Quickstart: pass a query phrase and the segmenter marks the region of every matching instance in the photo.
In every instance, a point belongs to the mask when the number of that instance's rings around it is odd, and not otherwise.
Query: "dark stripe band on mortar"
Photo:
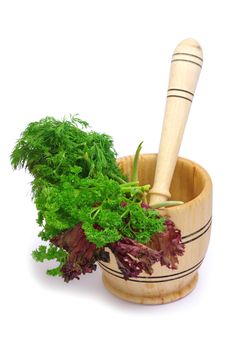
[[[185,244],[185,245],[194,241],[202,236],[206,233],[207,233],[211,226],[211,222],[209,226],[203,233],[202,233],[196,237],[189,240],[185,242],[182,243]]]
[[[203,59],[200,57],[196,55],[188,53],[174,53],[173,56],[180,55],[184,55],[193,57],[197,58],[201,61],[203,62]]]
[[[190,101],[191,102],[193,101],[189,98],[183,96],[177,95],[167,95],[167,98],[172,97],[176,97],[184,99]]]
[[[191,92],[183,89],[175,88],[171,88],[167,90],[170,91],[179,91],[187,93],[193,96],[195,95]]]
[[[204,259],[204,257],[202,260],[195,265],[188,269],[181,272],[176,273],[172,274],[171,277],[181,275],[186,273],[200,266],[202,263]],[[124,275],[122,273],[122,272],[115,270],[103,264],[99,261],[98,260],[99,265],[107,272],[112,272],[120,276]],[[161,276],[140,276],[137,278],[147,280],[151,279],[155,279],[168,278],[170,277],[170,275],[165,275]]]
[[[159,281],[154,281],[148,280],[144,281],[136,279],[130,279],[130,278],[126,281],[141,283],[158,283],[167,282],[175,280],[180,279],[189,275],[196,271],[200,266],[202,262],[195,268],[195,269],[189,272],[184,275],[177,277]],[[125,277],[119,276],[108,271],[102,267],[106,272],[114,276],[115,277],[122,279]],[[168,275],[167,277],[169,277]]]
[[[192,236],[198,233],[204,229],[210,224],[211,224],[212,218],[211,216],[210,218],[206,224],[196,231],[193,232],[187,235],[183,236],[182,235],[182,239],[184,239]]]
[[[170,281],[182,278],[192,273],[198,269],[202,263],[204,259],[204,257],[202,260],[195,265],[188,269],[184,271],[177,273],[176,273],[171,276],[176,276],[181,275],[181,276],[169,279],[169,277],[169,275],[163,276],[143,276],[139,277],[141,279],[139,280],[137,279],[127,279],[130,281],[145,283],[158,283]],[[182,243],[187,244],[197,239],[204,235],[210,228],[212,223],[212,216],[207,223],[199,229],[196,231],[192,233],[182,237],[182,239],[187,238],[196,234],[200,232],[204,229],[205,229],[201,234],[194,238]],[[124,279],[124,277],[122,277],[122,273],[111,268],[103,264],[99,261],[99,265],[101,266],[103,270],[112,275],[119,278]],[[168,278],[162,281],[151,281],[148,279],[159,279],[161,278]],[[147,281],[146,282],[141,280],[142,278],[143,279]]]
[[[202,65],[196,62],[191,60],[181,59],[174,59],[170,62],[175,62],[180,61],[192,63],[200,67],[201,69],[202,67]]]

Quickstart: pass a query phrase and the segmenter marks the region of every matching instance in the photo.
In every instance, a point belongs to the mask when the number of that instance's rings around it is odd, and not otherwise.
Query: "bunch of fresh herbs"
[[[95,132],[90,129],[87,122],[80,120],[77,115],[59,121],[52,117],[47,117],[37,122],[30,123],[21,135],[11,155],[11,161],[13,168],[26,168],[33,177],[32,186],[32,196],[38,212],[37,222],[41,228],[39,235],[43,241],[48,241],[49,245],[42,245],[31,254],[38,261],[51,260],[56,259],[58,266],[47,271],[51,275],[61,275],[66,282],[83,274],[96,270],[96,260],[110,261],[109,253],[105,248],[111,249],[125,278],[136,276],[143,271],[151,274],[153,262],[160,261],[167,261],[166,265],[171,268],[176,268],[176,255],[183,255],[183,246],[180,242],[181,238],[180,231],[172,227],[172,232],[168,229],[167,220],[159,215],[157,211],[149,207],[146,203],[146,195],[149,190],[150,185],[140,186],[138,180],[138,159],[141,148],[140,144],[135,155],[131,181],[123,174],[118,166],[112,138],[108,135]],[[172,241],[172,255],[169,248],[166,253],[169,259],[164,259],[165,249],[157,246],[154,251],[154,236],[158,234],[162,239],[162,233],[166,234],[167,248]],[[153,243],[153,248],[145,247]]]

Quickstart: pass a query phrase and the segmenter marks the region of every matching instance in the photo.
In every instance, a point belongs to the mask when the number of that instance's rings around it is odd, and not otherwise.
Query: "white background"
[[[1,268],[1,349],[132,349],[189,349],[217,347],[231,349],[230,318],[232,309],[231,264],[232,227],[231,222],[231,148],[232,142],[231,127],[232,21],[230,1],[150,1],[146,0],[88,1],[49,1],[14,1],[0,1],[0,126],[1,246],[0,250]],[[9,155],[20,133],[29,122],[51,115],[60,118],[69,113],[79,113],[81,118],[88,120],[94,129],[112,135],[119,155],[133,154],[139,141],[144,140],[143,152],[157,152],[165,103],[171,55],[177,43],[189,36],[199,40],[204,52],[204,65],[194,100],[181,149],[180,155],[198,162],[206,168],[212,177],[214,185],[214,221],[209,249],[203,265],[200,270],[200,278],[196,289],[187,297],[172,304],[157,306],[136,305],[122,301],[110,295],[102,286],[100,271],[66,285],[62,279],[47,277],[45,264],[36,264],[29,254],[39,243],[37,237],[36,212],[30,197],[30,177],[23,171],[12,172],[9,160]]]

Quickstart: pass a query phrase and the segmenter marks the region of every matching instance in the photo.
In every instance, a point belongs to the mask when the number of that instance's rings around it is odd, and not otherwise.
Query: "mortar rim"
[[[181,211],[187,209],[188,207],[193,205],[193,203],[201,202],[203,199],[212,193],[212,180],[209,174],[206,169],[199,164],[192,160],[184,157],[178,157],[176,162],[181,161],[188,164],[196,167],[200,172],[203,176],[205,181],[203,190],[194,198],[183,204],[182,205],[161,209],[162,211],[166,211],[170,214],[174,212],[175,211]],[[157,153],[142,153],[139,159],[142,157],[157,156]],[[119,161],[126,158],[130,158],[133,159],[134,155],[129,155],[125,156],[122,156],[117,159]]]

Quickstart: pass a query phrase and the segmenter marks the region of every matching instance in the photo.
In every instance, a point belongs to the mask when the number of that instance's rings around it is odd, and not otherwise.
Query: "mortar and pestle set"
[[[160,210],[161,215],[169,216],[181,231],[183,242],[185,246],[185,254],[179,258],[178,270],[171,270],[156,263],[153,267],[154,273],[150,276],[143,273],[136,278],[125,280],[117,266],[115,259],[111,252],[110,263],[99,262],[102,272],[104,285],[113,294],[123,299],[140,304],[159,304],[166,303],[180,299],[192,291],[197,284],[198,270],[204,259],[208,246],[211,229],[212,201],[212,183],[209,175],[201,166],[190,160],[178,157],[179,150],[192,101],[203,62],[201,47],[194,39],[186,39],[177,46],[172,57],[166,107],[159,150],[159,154],[142,154],[139,159],[139,184],[153,184],[150,193],[149,204],[154,205],[169,199],[183,201],[184,204],[165,208]],[[133,156],[118,158],[118,163],[122,170],[130,178],[132,172]]]
[[[14,169],[26,168],[32,176],[32,194],[38,213],[37,222],[42,229],[38,236],[49,244],[40,246],[32,252],[32,257],[38,262],[52,260],[59,264],[47,271],[47,275],[63,277],[65,283],[86,274],[95,271],[98,263],[103,273],[103,281],[107,289],[120,298],[133,302],[144,304],[161,304],[176,300],[188,294],[197,284],[198,270],[204,259],[209,242],[212,206],[212,185],[210,177],[202,167],[192,161],[177,157],[202,64],[202,52],[198,43],[192,39],[187,39],[179,44],[173,54],[163,128],[160,145],[159,154],[140,154],[141,143],[138,148],[135,155],[116,159],[111,136],[86,130],[88,123],[80,119],[75,115],[68,120],[59,121],[50,116],[29,124],[17,142],[11,156],[11,163]]]

